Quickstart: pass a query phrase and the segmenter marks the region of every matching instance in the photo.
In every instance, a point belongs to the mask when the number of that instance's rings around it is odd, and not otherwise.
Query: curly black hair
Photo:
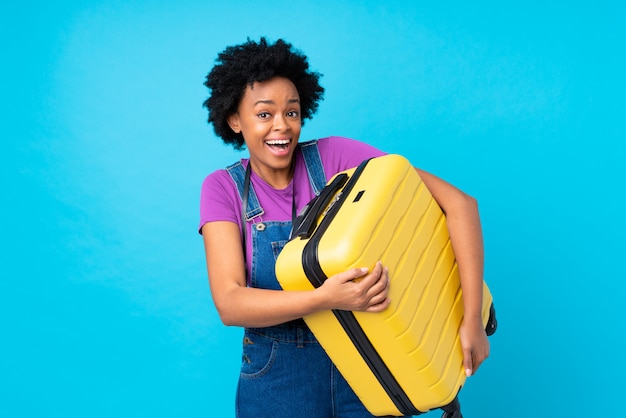
[[[264,36],[258,43],[249,39],[243,44],[228,47],[217,56],[216,64],[207,76],[204,85],[210,89],[210,97],[204,101],[203,106],[208,109],[208,122],[213,124],[215,133],[227,144],[232,144],[236,150],[242,150],[245,145],[242,133],[235,133],[228,125],[227,118],[236,112],[241,99],[247,86],[259,82],[265,81],[277,76],[288,78],[293,82],[300,96],[301,115],[302,123],[313,116],[317,110],[319,101],[323,99],[324,88],[319,84],[321,74],[309,70],[309,65],[306,56],[299,51],[293,49],[292,45],[279,38],[274,44],[269,44]]]

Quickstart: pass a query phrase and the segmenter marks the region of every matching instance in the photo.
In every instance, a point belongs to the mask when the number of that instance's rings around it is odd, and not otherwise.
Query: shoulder
[[[362,141],[350,138],[338,136],[331,136],[317,140],[319,149],[321,154],[331,153],[329,154],[352,153],[356,153],[360,156],[361,155],[381,156],[385,154],[384,152]]]
[[[239,175],[243,178],[248,161],[248,159],[242,159],[224,168],[216,170],[206,176],[202,184],[202,190],[212,190],[216,189],[221,191],[232,190],[236,191],[237,189],[236,183],[233,180],[232,175]]]
[[[327,148],[334,148],[339,149],[364,146],[374,148],[364,142],[351,138],[340,136],[329,136],[323,138],[317,139],[318,147],[326,149]]]
[[[220,169],[213,172],[206,176],[202,184],[202,192],[204,193],[214,191],[221,191],[232,190],[236,189],[236,186],[227,170],[228,169]]]
[[[229,221],[237,223],[241,212],[239,192],[236,185],[226,169],[219,169],[206,176],[202,184],[200,198],[200,216],[199,231],[205,223],[213,221]]]
[[[366,159],[382,156],[384,152],[364,142],[354,139],[338,136],[331,136],[317,140],[318,147],[327,175],[333,175],[336,173],[356,166]]]
[[[245,168],[248,162],[247,158],[242,160],[225,168],[216,170],[206,176],[202,183],[201,192],[201,203],[214,205],[218,202],[223,205],[236,207],[239,203],[240,199],[239,190],[236,182],[234,181],[233,176],[237,178],[243,185],[243,180],[245,172]],[[235,168],[239,164],[239,171]]]

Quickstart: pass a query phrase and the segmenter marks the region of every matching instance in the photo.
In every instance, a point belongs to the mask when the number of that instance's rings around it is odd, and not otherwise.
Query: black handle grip
[[[334,178],[333,181],[324,187],[319,195],[306,205],[302,212],[296,219],[293,226],[293,232],[292,236],[297,236],[301,238],[309,238],[313,233],[317,224],[316,221],[322,211],[326,208],[330,201],[335,195],[344,185],[348,179],[348,175],[345,173],[341,173]]]

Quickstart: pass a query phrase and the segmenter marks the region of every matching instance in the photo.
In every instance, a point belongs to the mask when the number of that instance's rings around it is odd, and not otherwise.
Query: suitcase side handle
[[[486,327],[485,326],[487,336],[491,336],[492,335],[496,332],[498,324],[496,316],[496,312],[493,302],[490,307],[490,312]]]
[[[344,185],[348,179],[347,173],[341,173],[334,178],[328,185],[324,187],[319,195],[312,200],[305,206],[300,214],[293,223],[293,228],[292,237],[298,236],[302,239],[307,239],[311,237],[317,225],[316,220],[324,209],[335,195]]]

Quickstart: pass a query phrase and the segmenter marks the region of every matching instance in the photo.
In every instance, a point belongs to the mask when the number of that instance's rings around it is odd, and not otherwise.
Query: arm
[[[483,267],[484,263],[483,242],[478,207],[476,200],[448,183],[424,171],[417,169],[418,173],[445,214],[451,241],[457,261],[463,294],[464,310],[464,319],[460,329],[460,333],[464,356],[464,365],[467,377],[472,375],[489,355],[489,342],[482,321]]]
[[[388,283],[387,271],[378,263],[369,273],[366,269],[352,269],[329,278],[321,287],[311,291],[281,291],[252,288],[246,286],[242,245],[238,226],[231,222],[208,222],[202,228],[210,287],[213,299],[223,324],[250,327],[261,327],[274,325],[296,319],[320,310],[337,309],[377,312],[386,308],[390,302],[387,297]],[[356,283],[352,280],[359,277],[364,277]]]

